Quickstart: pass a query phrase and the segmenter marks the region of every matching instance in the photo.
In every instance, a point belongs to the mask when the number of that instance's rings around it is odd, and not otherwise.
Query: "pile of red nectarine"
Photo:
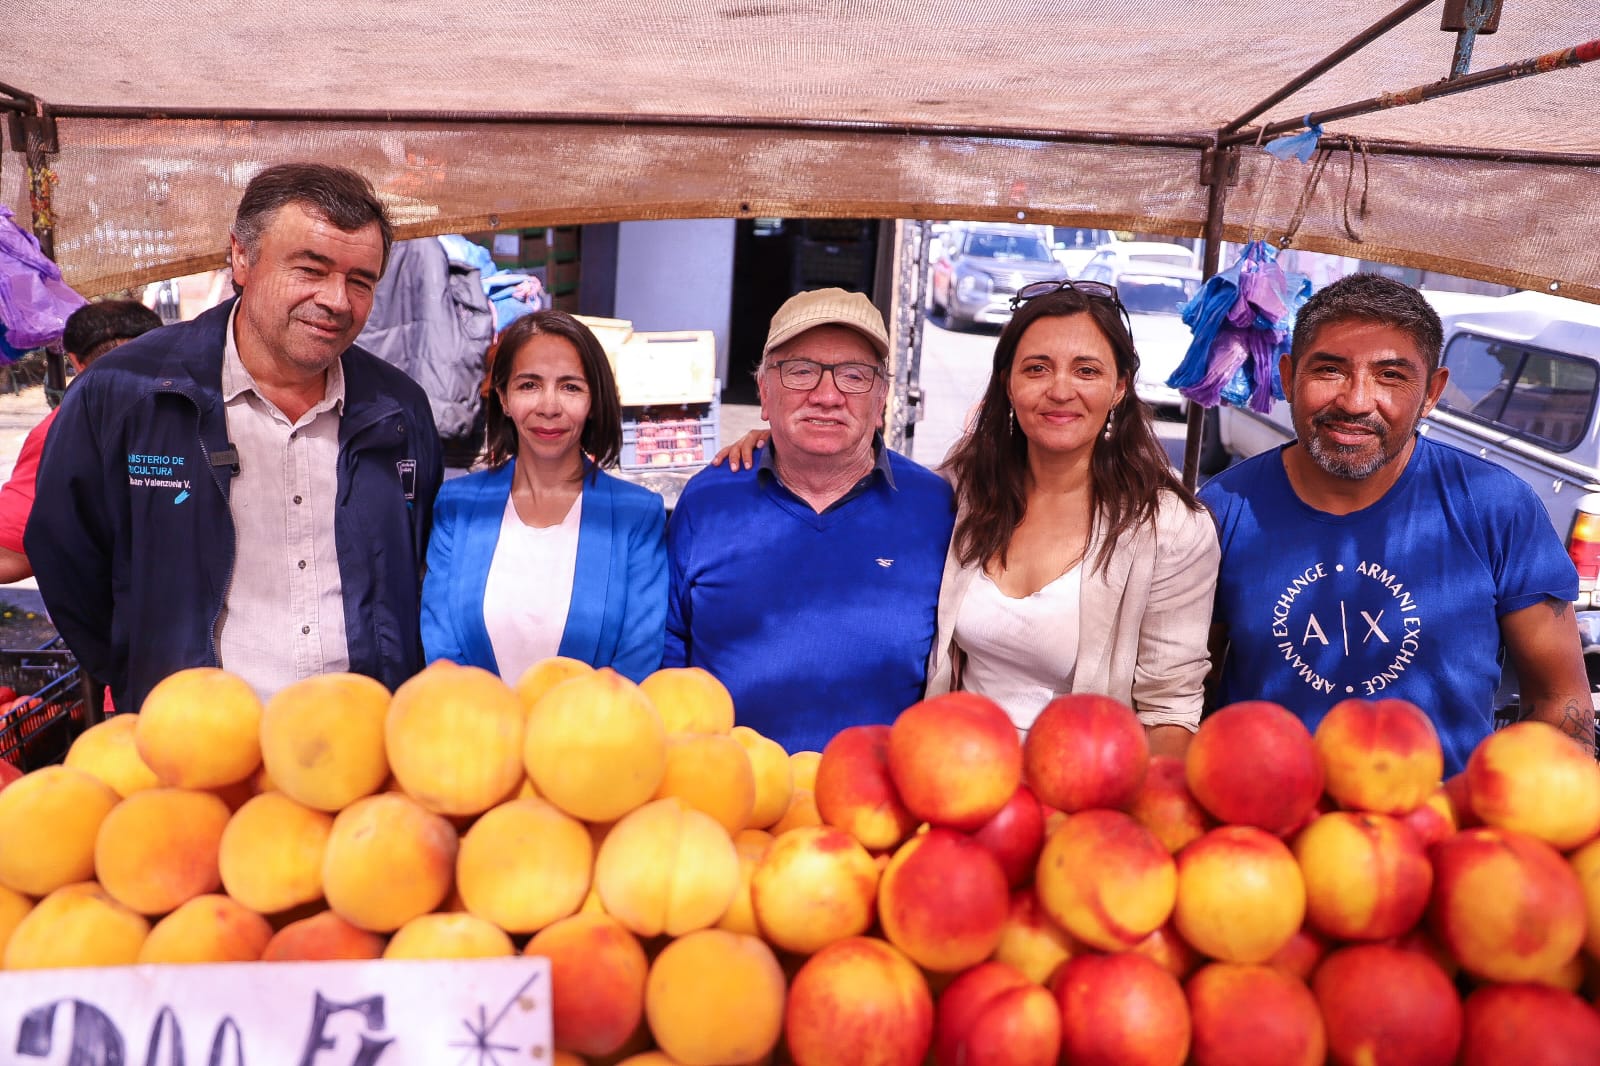
[[[1553,727],[1529,721],[1505,729],[1482,742],[1459,781],[1441,784],[1442,752],[1428,717],[1405,701],[1346,701],[1331,710],[1313,737],[1295,716],[1273,703],[1238,703],[1207,718],[1182,759],[1153,757],[1131,709],[1099,696],[1064,696],[1045,709],[1021,745],[1000,708],[976,696],[955,693],[910,707],[892,726],[848,729],[823,751],[817,799],[823,819],[851,830],[873,824],[870,846],[891,854],[878,890],[879,951],[897,950],[919,970],[863,967],[866,940],[822,949],[803,965],[789,1002],[790,1033],[818,1026],[837,1048],[873,1049],[869,1056],[797,1057],[796,1062],[920,1062],[927,1046],[935,1063],[1304,1064],[1563,1063],[1600,1060],[1600,1013],[1578,993],[1600,990],[1600,765]],[[808,1010],[805,988],[848,985],[862,1006]],[[931,997],[886,1026],[889,999],[901,1000],[925,979]]]

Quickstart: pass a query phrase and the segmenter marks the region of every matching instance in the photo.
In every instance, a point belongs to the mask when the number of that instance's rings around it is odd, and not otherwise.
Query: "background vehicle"
[[[973,224],[951,229],[945,236],[945,246],[939,259],[933,265],[931,278],[932,306],[935,313],[943,316],[948,327],[957,328],[975,323],[1003,324],[1011,318],[1010,298],[1022,287],[1033,282],[1062,279],[1066,273],[1052,256],[1048,241],[1049,227],[1014,224]]]
[[[1133,267],[1168,266],[1187,268],[1198,268],[1199,264],[1194,251],[1184,245],[1150,241],[1114,241],[1096,249],[1077,275],[1080,279],[1106,281],[1105,272],[1118,273]]]
[[[1580,574],[1578,614],[1592,686],[1600,680],[1600,491],[1600,307],[1535,292],[1520,292],[1500,297],[1428,292],[1445,325],[1443,364],[1451,375],[1437,408],[1421,423],[1420,432],[1508,468],[1529,484],[1541,499],[1555,528],[1564,539]],[[1294,438],[1287,404],[1280,401],[1267,416],[1226,406],[1218,409],[1218,438],[1230,456],[1246,457]]]
[[[1116,234],[1107,230],[1056,226],[1051,228],[1051,248],[1053,256],[1066,272],[1068,278],[1077,278],[1090,259],[1101,246],[1116,240]]]
[[[1128,314],[1135,346],[1140,358],[1140,369],[1136,382],[1136,392],[1141,399],[1159,410],[1185,411],[1188,400],[1165,383],[1186,355],[1193,333],[1180,317],[1181,309],[1198,291],[1202,281],[1201,271],[1193,267],[1136,264],[1109,275]]]

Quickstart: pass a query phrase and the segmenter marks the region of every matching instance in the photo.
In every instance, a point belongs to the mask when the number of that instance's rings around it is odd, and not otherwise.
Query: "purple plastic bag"
[[[59,267],[43,253],[36,238],[20,226],[9,208],[0,203],[0,328],[4,332],[7,348],[21,351],[48,346],[60,340],[67,319],[74,310],[88,302],[63,282]]]

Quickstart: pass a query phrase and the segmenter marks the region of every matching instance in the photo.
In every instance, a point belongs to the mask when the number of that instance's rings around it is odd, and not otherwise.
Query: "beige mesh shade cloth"
[[[244,183],[265,164],[292,159],[340,161],[367,173],[394,209],[402,237],[537,224],[675,217],[948,217],[1010,219],[1200,235],[1207,215],[1200,153],[1216,130],[1372,23],[1400,0],[1161,2],[1154,0],[929,0],[700,0],[445,4],[403,0],[124,2],[109,19],[104,8],[49,0],[8,0],[2,81],[57,114],[53,202],[55,253],[72,285],[91,295],[220,263],[228,223]],[[1363,140],[1367,153],[1336,152],[1306,202],[1295,245],[1600,299],[1600,62],[1328,124],[1328,137]],[[1432,4],[1263,115],[1275,121],[1438,80],[1448,74],[1455,35],[1439,30],[1442,3]],[[1597,0],[1508,0],[1496,34],[1477,37],[1471,68],[1477,71],[1600,38]],[[1223,214],[1228,239],[1281,236],[1302,200],[1310,167],[1278,163],[1247,144]],[[29,219],[26,161],[9,136],[0,158],[0,201]],[[1366,191],[1367,215],[1344,225]]]

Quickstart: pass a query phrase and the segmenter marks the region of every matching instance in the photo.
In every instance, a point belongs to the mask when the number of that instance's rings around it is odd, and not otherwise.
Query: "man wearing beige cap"
[[[878,433],[887,393],[888,339],[882,316],[865,296],[835,288],[797,294],[774,315],[756,377],[771,437],[751,468],[710,467],[688,482],[668,525],[670,582],[665,666],[701,666],[723,681],[734,698],[737,720],[779,741],[789,750],[819,750],[838,730],[857,724],[886,723],[921,696],[935,624],[938,588],[954,518],[951,490],[940,477],[885,447]]]

